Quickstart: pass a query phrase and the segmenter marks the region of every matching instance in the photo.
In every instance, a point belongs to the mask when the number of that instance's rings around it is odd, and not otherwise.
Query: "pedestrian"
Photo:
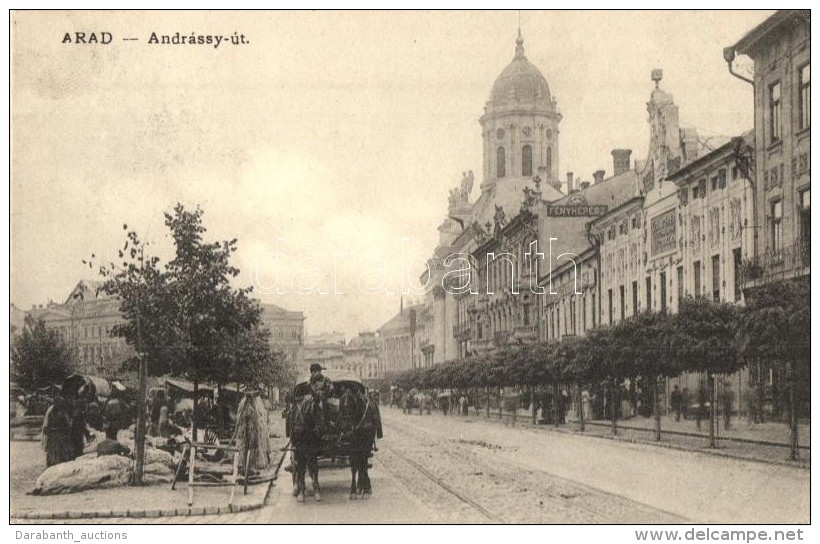
[[[684,420],[688,420],[690,415],[690,410],[691,398],[689,393],[688,388],[684,387],[681,394],[681,399],[683,418]]]
[[[566,424],[566,415],[569,405],[569,397],[567,391],[564,389],[562,389],[558,397],[558,423],[562,425]]]
[[[46,465],[50,467],[73,459],[73,450],[70,436],[71,430],[70,407],[63,397],[58,394],[44,416],[43,435],[43,446],[46,453]]]
[[[71,415],[71,424],[70,437],[72,449],[72,459],[83,455],[85,447],[85,439],[91,439],[92,435],[87,425],[86,416],[86,409],[85,402],[81,399],[77,398],[70,401]]]
[[[730,384],[728,380],[723,382],[723,386],[721,394],[721,408],[723,413],[724,427],[725,430],[730,430],[730,422],[733,405],[734,396]]]
[[[592,399],[588,390],[584,389],[581,393],[581,406],[584,419],[589,420],[593,419],[592,406]]]
[[[462,415],[467,415],[467,397],[462,394],[459,400],[460,411]]]
[[[674,385],[673,390],[670,397],[671,407],[672,410],[675,415],[675,421],[679,422],[681,418],[682,407],[683,401],[683,396],[680,390],[678,385]]]
[[[698,388],[697,395],[696,425],[698,431],[702,430],[701,429],[701,421],[706,417],[706,413],[708,401],[707,402],[708,397],[705,383],[701,382]]]
[[[117,435],[120,429],[124,427],[126,423],[126,408],[123,402],[119,399],[115,397],[107,400],[103,408],[103,419],[106,438],[113,440],[117,440]]]

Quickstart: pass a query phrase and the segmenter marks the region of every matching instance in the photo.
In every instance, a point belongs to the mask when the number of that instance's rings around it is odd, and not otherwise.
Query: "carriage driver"
[[[328,395],[332,387],[331,381],[320,372],[326,369],[316,362],[310,365],[310,377],[309,382],[312,390],[321,396]]]
[[[331,380],[324,376],[321,371],[326,369],[317,363],[310,364],[310,375],[309,383],[314,395],[319,399],[324,417],[326,422],[330,422],[327,400],[328,396],[331,394],[332,386]]]

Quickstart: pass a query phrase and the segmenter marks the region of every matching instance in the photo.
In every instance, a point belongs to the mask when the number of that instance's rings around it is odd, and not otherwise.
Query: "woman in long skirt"
[[[47,458],[47,467],[74,459],[72,443],[70,439],[71,423],[68,404],[59,394],[55,399],[53,404],[48,410],[45,416],[43,432],[45,436],[45,447]]]

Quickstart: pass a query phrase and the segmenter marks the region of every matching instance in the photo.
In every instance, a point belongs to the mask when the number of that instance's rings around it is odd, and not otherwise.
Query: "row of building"
[[[73,354],[77,372],[113,379],[129,380],[128,372],[123,369],[123,363],[135,356],[134,350],[120,337],[111,335],[112,328],[122,321],[118,300],[101,290],[101,282],[81,279],[62,303],[52,302],[23,311],[12,304],[10,308],[11,335],[21,333],[27,315],[44,321],[47,328],[57,332]],[[300,373],[306,373],[311,363],[318,363],[327,368],[344,371],[364,379],[376,379],[379,375],[379,356],[381,345],[376,333],[364,331],[347,343],[343,332],[305,336],[305,317],[302,311],[291,311],[274,304],[262,304],[261,320],[270,331],[271,348],[285,353]]]
[[[424,303],[400,313],[380,328],[380,371],[386,373],[438,363],[492,350],[509,342],[560,341],[563,337],[584,334],[589,328],[616,323],[646,309],[675,311],[683,296],[706,296],[716,300],[743,303],[746,290],[763,283],[810,276],[810,12],[785,10],[776,13],[723,52],[728,75],[747,80],[754,98],[754,128],[705,146],[695,129],[681,127],[679,110],[670,93],[661,86],[663,72],[654,69],[647,108],[651,136],[646,157],[632,160],[630,149],[612,149],[612,174],[599,169],[587,182],[569,171],[565,187],[559,177],[558,146],[562,117],[541,72],[527,60],[519,30],[513,59],[496,80],[479,121],[483,140],[483,175],[478,198],[471,200],[472,173],[451,193],[447,215],[439,227],[439,242],[420,281],[430,284]],[[738,61],[754,61],[753,79],[738,73]],[[771,369],[758,378],[771,383],[775,378]]]
[[[10,310],[12,328],[21,332],[26,315],[43,320],[48,329],[56,331],[73,353],[77,372],[108,378],[124,378],[127,373],[123,369],[123,363],[136,355],[123,338],[111,335],[112,328],[123,320],[118,299],[101,291],[101,282],[89,280],[80,280],[63,303],[53,302],[35,306],[26,312],[12,306]],[[262,304],[261,320],[270,331],[270,343],[272,348],[285,353],[290,360],[300,362],[304,345],[304,314],[300,311],[290,311],[273,304]]]

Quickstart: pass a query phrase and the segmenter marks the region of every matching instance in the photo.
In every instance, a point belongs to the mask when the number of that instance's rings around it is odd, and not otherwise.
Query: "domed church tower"
[[[524,52],[523,39],[519,28],[513,60],[496,79],[485,107],[484,115],[480,119],[484,148],[483,177],[482,190],[489,188],[506,178],[539,176],[542,181],[560,186],[558,158],[559,123],[562,117],[557,110],[557,102],[553,100],[546,80],[539,70],[527,60]]]

